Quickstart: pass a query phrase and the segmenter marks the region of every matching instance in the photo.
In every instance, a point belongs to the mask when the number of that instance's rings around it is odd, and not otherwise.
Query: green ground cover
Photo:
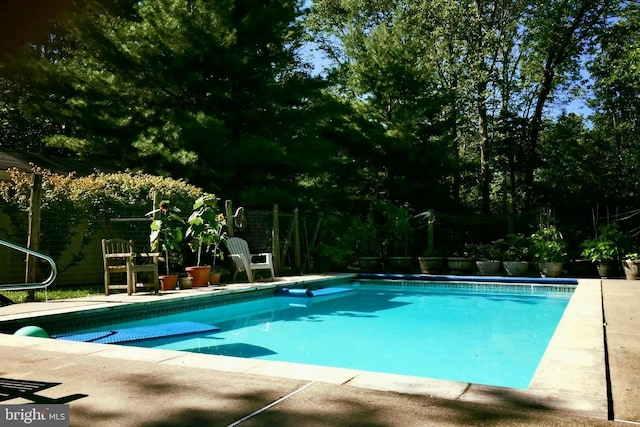
[[[50,289],[46,292],[39,290],[35,292],[35,301],[58,300],[65,299],[78,298],[92,296],[104,295],[104,287],[101,285],[95,285],[92,286]],[[0,295],[7,297],[16,303],[22,303],[27,302],[28,292],[26,291],[0,291]]]

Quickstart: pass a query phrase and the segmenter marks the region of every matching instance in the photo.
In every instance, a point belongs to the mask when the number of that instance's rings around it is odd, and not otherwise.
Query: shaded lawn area
[[[47,300],[55,300],[77,298],[92,296],[104,295],[104,285],[86,285],[88,286],[77,287],[79,286],[64,288],[65,287],[58,288],[56,287],[48,289],[46,293],[42,290],[37,290],[35,293],[35,299],[32,301],[42,302]],[[0,291],[0,294],[16,303],[21,303],[28,302],[28,291]]]

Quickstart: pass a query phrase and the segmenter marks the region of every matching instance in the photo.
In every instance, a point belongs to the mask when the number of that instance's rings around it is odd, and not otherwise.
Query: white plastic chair
[[[251,254],[247,242],[241,238],[235,237],[231,237],[224,240],[227,248],[235,266],[235,272],[232,280],[235,281],[237,274],[243,271],[245,272],[249,281],[254,283],[254,271],[263,270],[269,270],[271,274],[271,278],[275,279],[272,253],[265,253]],[[265,261],[257,261],[256,258],[261,258],[264,257]]]

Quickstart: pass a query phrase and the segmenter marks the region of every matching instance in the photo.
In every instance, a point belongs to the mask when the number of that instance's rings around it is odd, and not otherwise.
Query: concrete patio
[[[65,341],[0,334],[0,377],[54,383],[52,387],[37,393],[31,401],[55,399],[70,406],[71,426],[233,426],[466,426],[470,425],[593,426],[640,424],[640,330],[638,318],[640,303],[640,281],[581,280],[528,390],[520,390],[420,378],[288,363]],[[14,305],[0,308],[0,322],[18,318],[34,318],[42,314],[90,309],[106,305],[145,303],[158,296],[116,294],[110,296]],[[245,284],[230,285],[222,289],[204,288],[166,294],[160,298],[179,298],[189,295],[229,292],[255,287],[274,287],[274,283]],[[2,404],[29,403],[23,397],[9,397]]]

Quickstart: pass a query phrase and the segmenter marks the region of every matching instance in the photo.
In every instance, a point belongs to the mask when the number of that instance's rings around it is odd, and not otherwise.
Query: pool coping
[[[0,345],[24,347],[48,351],[85,355],[89,357],[104,357],[214,370],[337,384],[369,389],[442,398],[452,400],[513,407],[525,405],[542,409],[569,411],[585,417],[606,419],[608,409],[600,280],[581,278],[528,389],[522,390],[451,381],[284,362],[277,362],[221,356],[185,353],[176,351],[134,348],[121,346],[43,339],[0,334]],[[247,292],[316,282],[333,278],[345,278],[353,275],[325,275],[292,280],[253,284],[222,290],[227,293]],[[128,297],[136,301],[117,302],[113,299],[105,304],[103,300],[83,309],[106,309],[128,304],[149,303],[149,298]],[[33,312],[13,316],[28,321],[33,321],[44,314]],[[197,291],[190,295],[176,298],[197,298]],[[200,291],[200,297],[211,293]],[[0,320],[7,320],[7,316],[0,316]],[[79,306],[72,311],[84,310]]]
[[[0,311],[0,333],[11,333],[24,326],[35,325],[43,328],[51,335],[72,330],[86,329],[101,324],[135,320],[143,318],[211,307],[266,297],[272,295],[274,290],[282,286],[297,287],[315,283],[330,283],[334,281],[349,280],[356,276],[352,274],[337,274],[335,275],[319,275],[307,278],[283,278],[274,282],[263,282],[241,283],[216,287],[195,288],[188,290],[167,291],[159,295],[140,293],[129,296],[125,294],[112,294],[108,296],[89,297],[43,303],[36,310],[32,304],[19,304],[3,307]]]

